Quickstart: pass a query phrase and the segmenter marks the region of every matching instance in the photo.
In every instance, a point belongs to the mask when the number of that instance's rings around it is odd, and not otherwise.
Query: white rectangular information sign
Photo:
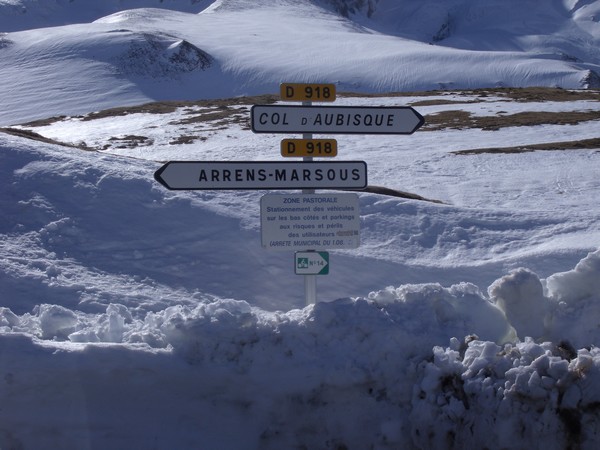
[[[261,199],[261,235],[263,247],[269,250],[281,251],[298,250],[344,249],[358,248],[359,244],[360,216],[358,195],[350,193],[338,194],[266,194]]]

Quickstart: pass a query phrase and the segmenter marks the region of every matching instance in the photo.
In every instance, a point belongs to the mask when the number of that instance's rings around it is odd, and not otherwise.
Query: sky
[[[249,126],[250,108],[266,97],[244,98],[240,94],[277,94],[279,82],[293,72],[293,58],[278,68],[257,47],[245,62],[223,25],[256,27],[257,17],[278,18],[272,29],[257,27],[260,39],[274,46],[269,36],[287,23],[301,31],[314,11],[339,27],[303,40],[320,49],[321,35],[345,32],[349,49],[374,37],[392,46],[405,37],[381,31],[391,23],[355,14],[355,23],[299,2],[292,19],[289,3],[247,10],[247,2],[220,1],[199,15],[187,1],[177,13],[140,9],[102,18],[84,17],[74,1],[71,22],[95,20],[92,25],[66,25],[39,31],[42,17],[54,20],[59,15],[33,15],[38,2],[0,1],[1,10],[26,5],[23,29],[0,36],[11,63],[0,68],[16,109],[2,105],[0,141],[0,448],[261,448],[397,449],[402,448],[595,448],[598,444],[600,388],[599,320],[600,224],[598,210],[598,147],[580,144],[598,137],[599,103],[597,91],[546,90],[510,93],[490,83],[488,92],[451,89],[394,96],[346,95],[347,83],[339,80],[337,106],[412,107],[425,117],[425,125],[411,135],[317,135],[338,140],[338,161],[366,161],[369,184],[420,195],[423,201],[358,191],[360,246],[329,251],[329,274],[317,276],[317,304],[306,304],[303,276],[294,274],[294,252],[263,249],[260,203],[264,195],[299,195],[299,190],[168,190],[153,177],[166,161],[281,163],[280,140],[300,135],[252,133]],[[210,83],[235,98],[224,102],[195,101],[202,91],[186,96],[187,103],[94,114],[108,106],[129,106],[179,91],[204,69],[190,70],[190,79],[163,76],[184,69],[169,51],[210,63]],[[488,48],[466,49],[457,44],[461,29],[455,21],[454,43],[444,48],[417,40],[405,42],[421,58],[449,53],[487,58],[489,73],[519,73],[513,58],[532,59],[525,49],[496,60]],[[132,46],[128,30],[147,25],[150,17],[162,40],[150,40],[163,56],[115,62],[113,44]],[[72,54],[106,54],[113,71],[80,65],[82,75],[95,74],[79,97],[58,87],[77,72]],[[475,70],[465,71],[463,58],[446,60],[458,86],[468,88],[487,83]],[[582,20],[599,2],[555,2],[543,29],[562,11]],[[165,32],[199,36],[198,22],[208,29],[204,58]],[[534,82],[550,87],[565,81],[550,57]],[[384,58],[361,66],[366,81],[385,74]],[[50,71],[18,65],[37,48]],[[480,149],[536,146],[545,143],[548,150],[513,152],[476,152]],[[466,2],[453,2],[452,12],[463,11],[461,26],[478,10]],[[351,79],[353,61],[340,54],[336,71]],[[22,86],[38,86],[43,78],[47,91],[38,101]],[[317,196],[332,198],[350,193],[318,189]],[[35,133],[56,143],[29,139],[16,133]],[[229,90],[244,78],[247,92]],[[160,79],[150,82],[140,74],[150,71]],[[116,42],[99,39],[96,33],[115,36]],[[56,8],[64,18],[66,4],[56,1]],[[380,31],[363,32],[368,20]],[[381,0],[379,14],[392,4]]]

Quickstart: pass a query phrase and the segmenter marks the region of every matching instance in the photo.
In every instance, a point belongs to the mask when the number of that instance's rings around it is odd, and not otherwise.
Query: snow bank
[[[382,337],[382,341],[395,341],[394,348],[410,357],[423,354],[436,345],[441,345],[451,339],[474,335],[479,339],[500,344],[533,341],[567,342],[577,348],[590,347],[599,339],[597,320],[600,300],[597,287],[600,270],[600,250],[589,254],[571,271],[555,274],[542,281],[528,269],[518,269],[494,282],[488,289],[489,299],[473,284],[463,283],[446,288],[438,284],[404,285],[397,288],[390,287],[369,294],[368,298],[344,299],[286,312],[267,312],[244,301],[228,299],[199,300],[197,306],[179,305],[149,313],[140,318],[125,305],[111,303],[103,314],[90,314],[57,305],[40,304],[30,313],[19,315],[6,308],[0,308],[0,325],[3,332],[22,332],[40,339],[83,343],[98,342],[113,342],[127,344],[144,344],[152,348],[171,348],[189,358],[190,348],[197,348],[198,334],[202,334],[202,346],[209,340],[219,341],[222,333],[230,338],[240,332],[248,340],[248,335],[281,333],[287,326],[305,331],[315,327],[309,334],[328,336],[331,340],[334,334],[364,338]],[[373,347],[385,347],[384,342],[377,342]]]
[[[419,448],[538,448],[553,449],[576,448],[596,448],[600,441],[598,412],[600,403],[600,350],[595,347],[576,351],[567,343],[536,343],[529,338],[522,342],[500,346],[490,342],[474,340],[463,346],[454,338],[448,348],[434,347],[433,361],[420,363],[417,370],[419,381],[413,391],[410,421],[415,426],[411,429],[413,441]]]
[[[344,299],[284,312],[267,312],[240,300],[222,299],[202,302],[195,307],[176,305],[137,319],[125,305],[110,304],[103,315],[86,314],[56,305],[41,305],[29,314],[17,315],[7,308],[0,308],[0,344],[4,361],[20,350],[40,357],[34,365],[27,356],[15,359],[10,378],[27,386],[63,360],[83,368],[95,390],[104,383],[122,386],[132,383],[143,373],[143,386],[155,385],[166,376],[162,364],[175,366],[189,390],[183,412],[200,416],[210,409],[220,429],[247,422],[237,436],[236,448],[288,448],[295,445],[310,448],[499,448],[546,447],[554,450],[575,445],[591,449],[600,442],[598,411],[600,400],[600,352],[593,344],[599,340],[590,320],[582,325],[572,320],[588,316],[597,318],[598,293],[582,296],[583,286],[593,287],[600,272],[600,251],[590,254],[571,271],[542,280],[521,268],[491,284],[489,298],[468,282],[446,288],[436,284],[391,287],[370,294],[368,298]],[[219,436],[206,432],[189,437],[194,445],[222,442]],[[88,437],[94,445],[110,445],[120,441],[90,430]],[[140,388],[119,391],[120,401],[133,401]],[[36,425],[21,426],[8,420],[13,430],[37,434]],[[569,302],[578,302],[578,315],[567,320]],[[53,384],[53,374],[47,382],[56,397],[67,387]],[[161,442],[180,439],[168,428],[160,437]],[[176,397],[159,406],[178,407]],[[149,416],[156,414],[157,404],[147,404]],[[181,388],[167,384],[161,388],[167,393]],[[534,330],[536,339],[516,336]],[[124,421],[140,427],[134,419]],[[93,375],[92,367],[103,368]],[[91,411],[99,405],[87,404]]]
[[[600,279],[598,275],[600,268],[600,250],[591,253],[579,262],[573,270],[552,275],[542,281],[532,272],[526,269],[518,269],[492,284],[488,291],[490,296],[504,312],[520,338],[530,337],[538,340],[545,339],[554,341],[567,340],[577,347],[594,345],[598,337],[598,324],[597,319],[600,315]]]

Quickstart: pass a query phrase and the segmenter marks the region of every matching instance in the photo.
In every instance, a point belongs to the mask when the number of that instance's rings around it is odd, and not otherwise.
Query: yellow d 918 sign
[[[285,139],[281,141],[281,155],[284,157],[335,157],[337,154],[337,141],[334,139]]]
[[[328,102],[336,101],[336,88],[334,84],[316,84],[294,83],[284,83],[280,85],[280,94],[281,100],[288,101],[305,101]]]

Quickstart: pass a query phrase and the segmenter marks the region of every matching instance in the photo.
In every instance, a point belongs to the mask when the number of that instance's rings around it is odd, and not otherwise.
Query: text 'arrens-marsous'
[[[359,169],[336,168],[329,169],[313,168],[299,169],[287,169],[283,168],[271,170],[266,168],[250,169],[236,169],[232,170],[223,168],[224,169],[200,169],[198,180],[201,182],[228,182],[265,181],[270,180],[279,182],[292,181],[321,181],[325,180],[334,181],[344,181],[349,180],[358,181],[361,177],[361,173]]]

